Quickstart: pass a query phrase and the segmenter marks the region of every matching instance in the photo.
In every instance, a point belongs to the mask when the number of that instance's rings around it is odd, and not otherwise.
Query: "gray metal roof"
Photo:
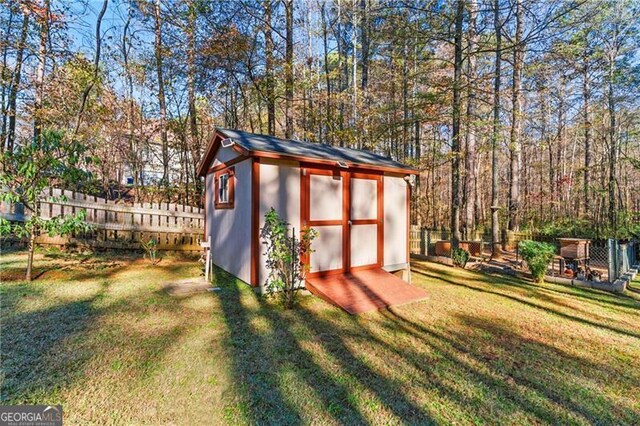
[[[294,140],[288,140],[272,136],[257,134],[231,129],[217,128],[218,131],[229,138],[242,147],[250,151],[272,152],[286,155],[316,159],[323,159],[348,162],[353,164],[385,167],[414,170],[414,168],[393,160],[389,158],[369,151],[345,148],[318,143],[305,142]]]

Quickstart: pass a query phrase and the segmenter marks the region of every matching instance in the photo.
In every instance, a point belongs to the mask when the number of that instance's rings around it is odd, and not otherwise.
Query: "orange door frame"
[[[342,267],[335,270],[310,272],[306,274],[308,278],[346,273],[352,271],[373,268],[378,268],[382,267],[384,249],[383,245],[384,221],[384,183],[383,174],[378,172],[363,173],[350,171],[333,167],[320,167],[316,164],[300,164],[301,184],[300,198],[301,202],[301,224],[303,228],[317,226],[342,225]],[[310,220],[310,179],[311,175],[339,176],[342,181],[342,190],[343,202],[341,219],[331,220]],[[377,260],[374,264],[351,267],[351,228],[350,221],[352,225],[371,224],[377,224]],[[376,180],[377,184],[377,214],[375,219],[351,219],[351,178]],[[311,255],[307,254],[304,262],[309,264]]]

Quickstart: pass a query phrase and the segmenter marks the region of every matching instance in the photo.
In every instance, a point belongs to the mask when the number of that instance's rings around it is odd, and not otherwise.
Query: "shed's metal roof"
[[[333,146],[325,144],[305,142],[294,140],[289,140],[267,135],[256,134],[232,129],[217,128],[218,131],[242,147],[249,151],[272,152],[297,157],[332,160],[364,165],[375,166],[379,166],[409,170],[415,170],[413,168],[384,156],[369,151],[352,149]]]

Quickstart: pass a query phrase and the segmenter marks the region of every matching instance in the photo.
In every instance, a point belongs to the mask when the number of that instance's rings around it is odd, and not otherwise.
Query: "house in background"
[[[266,214],[272,206],[297,232],[306,225],[316,229],[319,235],[313,243],[306,286],[311,291],[327,299],[338,297],[327,293],[340,290],[343,295],[354,294],[354,284],[377,285],[393,283],[387,290],[360,288],[363,293],[381,292],[396,293],[407,286],[398,276],[407,281],[409,276],[410,179],[417,171],[398,162],[371,152],[297,141],[227,129],[217,129],[198,168],[198,175],[206,178],[205,211],[206,219],[205,238],[210,238],[213,263],[258,289],[262,289],[269,275],[265,265],[264,248],[259,236]],[[381,294],[382,301],[372,303],[388,305],[389,299]]]

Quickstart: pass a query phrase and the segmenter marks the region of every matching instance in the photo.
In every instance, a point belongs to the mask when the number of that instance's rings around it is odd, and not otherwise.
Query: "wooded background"
[[[46,128],[64,130],[67,138],[83,141],[99,162],[93,166],[93,188],[68,188],[117,198],[127,196],[134,202],[170,202],[194,205],[202,203],[202,183],[194,171],[215,125],[298,139],[376,151],[416,166],[422,171],[413,196],[414,221],[422,226],[453,229],[455,239],[463,238],[475,230],[526,229],[565,235],[625,237],[639,230],[640,193],[639,44],[640,4],[633,0],[590,1],[530,0],[453,1],[313,0],[218,1],[188,0],[0,1],[1,148],[6,151],[27,142]]]

